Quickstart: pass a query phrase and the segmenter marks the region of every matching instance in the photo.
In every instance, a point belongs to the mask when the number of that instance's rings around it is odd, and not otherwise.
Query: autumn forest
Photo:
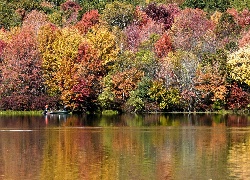
[[[115,110],[119,112],[148,112],[197,111],[240,110],[250,108],[250,1],[224,0],[205,1],[197,0],[162,1],[138,0],[117,1],[59,0],[24,0],[20,2],[16,0],[0,1],[0,110],[41,110],[47,104],[53,108],[67,107],[74,111],[81,112],[94,112],[106,110]]]

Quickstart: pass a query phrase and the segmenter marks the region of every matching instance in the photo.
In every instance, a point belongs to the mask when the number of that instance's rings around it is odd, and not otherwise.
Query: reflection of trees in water
[[[249,179],[250,175],[250,170],[249,172],[250,166],[250,140],[249,129],[243,129],[245,130],[240,129],[236,128],[238,129],[232,129],[230,134],[231,138],[230,136],[229,148],[227,165],[228,171],[229,176],[227,177],[234,179]]]
[[[250,166],[248,162],[250,142],[249,137],[250,134],[247,128],[228,128],[225,123],[228,117],[236,120],[242,116],[212,116],[204,114],[197,115],[165,114],[158,114],[155,116],[151,114],[142,116],[133,115],[105,116],[67,116],[66,121],[60,124],[55,123],[59,121],[59,117],[50,117],[48,126],[45,126],[44,117],[38,118],[19,119],[11,118],[7,120],[1,119],[0,126],[6,128],[11,126],[13,130],[20,126],[24,129],[41,126],[40,131],[24,132],[0,132],[0,160],[1,164],[0,169],[1,174],[5,174],[6,179],[18,179],[18,176],[31,179],[38,176],[36,172],[40,171],[38,179],[156,179],[184,179],[192,175],[193,179],[222,179],[228,176],[246,179],[249,175],[248,170]],[[70,128],[72,127],[83,127],[81,128]]]
[[[232,127],[234,126],[239,127],[243,127],[248,126],[248,121],[247,116],[233,115],[212,114],[200,113],[190,113],[185,114],[179,113],[158,113],[154,114],[142,114],[138,115],[134,114],[110,115],[85,115],[87,114],[80,115],[61,115],[49,116],[48,119],[50,124],[58,125],[62,126],[91,127],[126,127],[124,126],[133,127],[140,127],[161,126],[208,126],[212,127],[218,124],[222,124],[226,126]]]
[[[244,127],[248,126],[248,120],[247,116],[241,115],[243,116],[239,115],[228,115],[226,119],[226,125],[230,127]]]
[[[1,178],[6,179],[39,179],[39,175],[38,173],[40,169],[41,161],[41,155],[43,150],[41,142],[43,141],[44,137],[43,131],[30,131],[25,128],[28,127],[33,123],[33,120],[27,121],[15,122],[11,120],[13,118],[7,118],[10,120],[9,124],[9,128],[5,128],[5,131],[0,131],[0,170]],[[8,124],[6,121],[4,124]]]

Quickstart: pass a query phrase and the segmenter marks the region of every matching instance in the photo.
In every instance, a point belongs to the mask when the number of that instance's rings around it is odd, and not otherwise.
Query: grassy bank
[[[250,114],[250,110],[234,110],[236,111],[230,110],[218,110],[220,111],[215,111],[195,112],[152,112],[138,113],[141,114],[219,114],[223,115],[228,114],[243,114],[248,115]],[[41,109],[40,111],[19,111],[7,110],[5,111],[0,111],[0,116],[3,115],[41,115],[42,113]],[[112,110],[106,110],[100,113],[103,115],[115,115],[119,114],[119,112]]]
[[[41,115],[42,113],[42,111],[17,111],[7,110],[5,111],[0,111],[0,115]]]

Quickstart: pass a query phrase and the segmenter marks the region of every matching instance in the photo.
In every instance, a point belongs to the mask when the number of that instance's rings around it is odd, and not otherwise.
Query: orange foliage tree
[[[213,64],[213,66],[208,65],[202,68],[203,69],[198,69],[195,80],[195,89],[199,91],[200,97],[202,100],[202,105],[204,109],[202,110],[210,110],[213,108],[223,108],[220,106],[223,106],[225,102],[226,96],[228,91],[227,86],[226,77],[225,75],[221,75],[218,69],[218,64]],[[218,107],[209,107],[209,105],[218,105]]]

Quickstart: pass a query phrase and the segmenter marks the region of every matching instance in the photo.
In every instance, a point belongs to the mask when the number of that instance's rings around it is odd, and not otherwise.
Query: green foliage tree
[[[50,13],[47,15],[50,22],[60,27],[62,27],[63,23],[63,16],[62,12],[58,10],[55,10],[51,13]]]
[[[210,12],[217,11],[223,12],[227,10],[230,6],[230,0],[198,0],[186,0],[182,5],[183,8],[187,8],[185,7],[196,9],[196,8],[203,9],[206,11]]]
[[[250,0],[240,0],[242,1],[236,0],[230,0],[230,6],[240,11],[241,11],[245,9],[250,9]]]
[[[159,103],[159,106],[161,110],[170,110],[177,109],[180,103],[180,94],[178,89],[172,88],[166,88],[163,83],[162,81],[154,81],[152,86],[150,88],[148,94],[150,97],[150,98]]]
[[[1,0],[0,3],[0,20],[1,18],[0,24],[0,28],[10,29],[11,27],[20,26],[22,21],[22,17],[15,11],[15,9],[10,6],[10,4],[5,1]]]
[[[149,90],[152,85],[152,79],[151,79],[148,77],[144,76],[138,84],[138,86],[136,90],[130,92],[130,96],[127,102],[126,103],[128,107],[129,105],[129,111],[138,112],[149,111],[153,111],[156,109],[147,108],[147,105],[151,103],[152,103],[151,99],[149,95]]]
[[[115,2],[106,5],[105,8],[102,13],[101,18],[105,21],[111,26],[116,26],[122,29],[132,22],[132,21],[134,18],[134,14],[135,10],[133,6],[130,4],[117,1],[113,1]]]
[[[234,17],[228,13],[227,12],[223,13],[219,20],[219,21],[215,29],[215,35],[216,33],[218,43],[223,47],[225,46],[227,49],[228,50],[233,51],[238,48],[236,47],[238,46],[236,42],[237,42],[239,37],[240,31],[240,27],[235,21]]]

